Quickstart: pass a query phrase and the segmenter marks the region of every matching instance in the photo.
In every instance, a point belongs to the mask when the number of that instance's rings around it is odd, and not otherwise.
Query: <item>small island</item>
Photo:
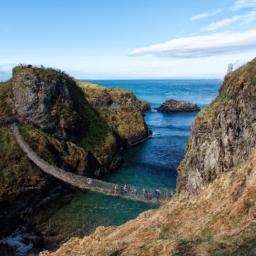
[[[200,110],[199,105],[184,101],[179,101],[172,99],[168,100],[167,100],[159,107],[155,109],[159,112],[167,113],[176,112],[191,112],[198,111]]]

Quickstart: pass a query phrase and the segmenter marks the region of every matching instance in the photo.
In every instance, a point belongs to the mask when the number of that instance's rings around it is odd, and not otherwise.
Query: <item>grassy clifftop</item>
[[[144,121],[143,112],[151,108],[147,102],[138,100],[134,94],[129,91],[124,89],[108,88],[102,87],[102,86],[86,82],[81,82],[80,80],[79,85],[83,90],[90,105],[94,107],[95,109],[105,121],[111,128],[113,132],[122,143],[130,145],[133,145],[147,137],[149,133],[147,126]]]
[[[0,83],[0,118],[3,118],[8,116],[12,116],[14,113],[14,109],[12,95],[11,85],[12,81],[10,80],[5,82]]]

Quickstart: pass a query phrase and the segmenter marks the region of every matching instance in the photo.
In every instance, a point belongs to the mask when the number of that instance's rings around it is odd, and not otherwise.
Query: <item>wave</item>
[[[191,131],[191,127],[190,125],[184,126],[178,126],[167,124],[169,125],[149,125],[151,129],[169,129],[181,131]],[[154,134],[154,131],[153,132]]]
[[[35,237],[25,232],[25,230],[22,226],[22,228],[19,228],[10,235],[0,240],[0,244],[7,245],[14,249],[16,254],[14,255],[19,256],[26,256],[33,248],[33,244],[31,240],[35,239],[33,238]]]

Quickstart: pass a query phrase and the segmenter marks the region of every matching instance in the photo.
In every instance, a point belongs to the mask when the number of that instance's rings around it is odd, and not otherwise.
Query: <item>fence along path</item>
[[[137,188],[133,186],[127,185],[125,190],[124,186],[107,182],[100,180],[77,175],[73,173],[65,171],[55,166],[51,165],[38,156],[29,146],[25,141],[20,133],[18,128],[15,122],[12,126],[12,130],[15,137],[17,143],[21,149],[33,163],[37,166],[44,172],[52,176],[73,186],[83,190],[89,190],[100,193],[113,196],[120,196],[129,199],[147,202],[150,203],[159,203],[171,197],[174,194],[169,190],[165,189],[161,190]]]

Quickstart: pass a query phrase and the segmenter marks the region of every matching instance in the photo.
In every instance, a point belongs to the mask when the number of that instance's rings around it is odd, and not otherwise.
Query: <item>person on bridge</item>
[[[113,184],[112,187],[112,193],[115,193],[115,184]]]
[[[155,194],[158,201],[160,199],[161,191],[159,189],[155,189]]]
[[[118,194],[120,192],[120,188],[118,184],[115,184],[114,186],[114,190],[115,194]]]
[[[130,188],[129,185],[125,184],[124,187],[124,191],[125,193],[129,193],[130,192]]]
[[[168,190],[168,197],[172,197],[173,196],[173,192],[170,190]]]
[[[150,192],[149,190],[148,195],[148,200],[152,200],[153,198],[153,192]]]
[[[143,189],[143,194],[145,199],[146,197],[147,201],[149,199],[149,195],[147,189]]]

